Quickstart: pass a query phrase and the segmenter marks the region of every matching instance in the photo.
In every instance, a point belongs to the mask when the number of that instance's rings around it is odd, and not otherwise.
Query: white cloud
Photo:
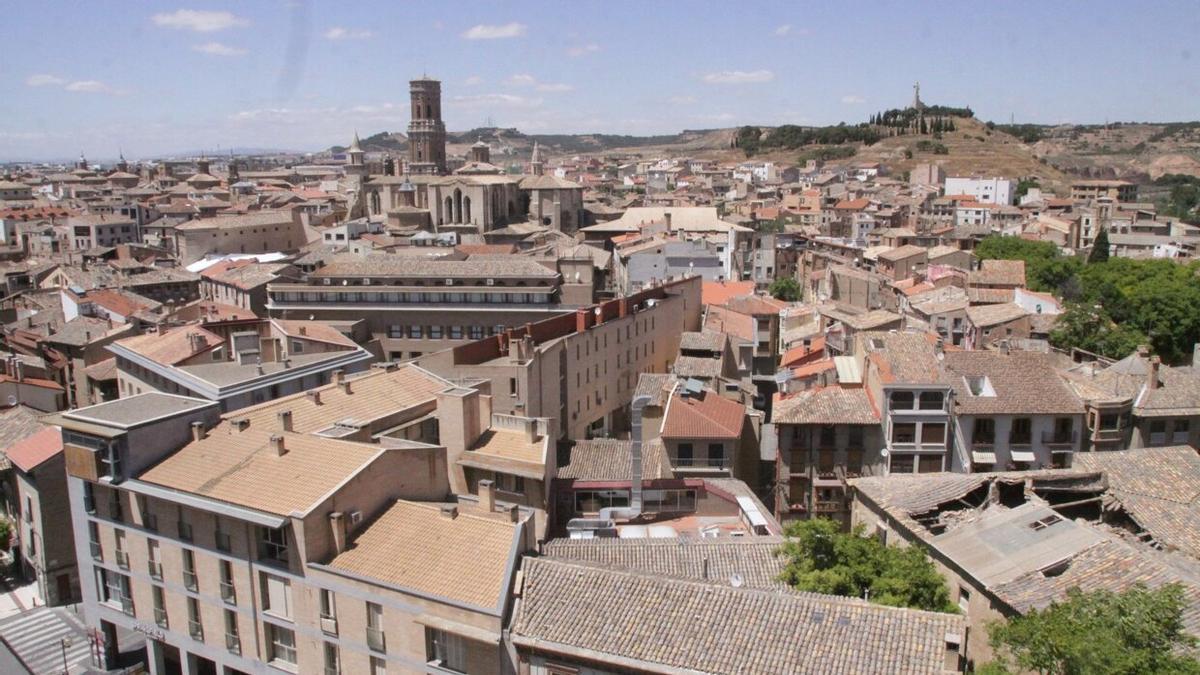
[[[568,55],[572,57],[578,57],[586,55],[586,54],[598,52],[600,49],[599,45],[595,43],[588,43],[588,44],[572,47],[567,50]]]
[[[474,95],[458,96],[452,98],[453,102],[464,106],[477,107],[487,107],[492,106],[525,108],[538,107],[542,105],[543,99],[508,94],[494,93]]]
[[[476,86],[483,83],[483,78],[476,75],[474,75],[469,77],[464,81],[464,85],[469,86]]]
[[[775,36],[784,36],[790,33],[793,27],[789,24],[784,24],[777,27],[774,31]]]
[[[565,83],[553,83],[541,82],[535,77],[529,74],[516,74],[507,79],[506,83],[511,86],[522,87],[531,87],[538,91],[545,92],[563,92],[573,90],[573,86]]]
[[[506,24],[496,25],[479,24],[470,28],[461,34],[462,38],[470,40],[504,39],[525,36],[528,26],[517,22],[511,22]]]
[[[865,98],[861,96],[852,94],[850,95],[846,95],[841,98],[841,102],[844,104],[861,104],[866,102]]]
[[[234,47],[217,42],[209,42],[204,44],[194,45],[191,50],[210,55],[226,57],[240,56],[246,54],[247,50],[243,48]]]
[[[327,40],[362,40],[371,38],[374,34],[372,31],[363,29],[351,29],[339,26],[328,29],[323,35]]]
[[[705,74],[702,78],[705,82],[712,84],[729,84],[762,83],[774,80],[774,73],[768,70],[762,69],[763,70],[745,71],[723,71]]]
[[[121,93],[120,91],[103,82],[94,80],[82,80],[71,82],[65,86],[65,90],[73,92],[90,93],[115,94]]]
[[[174,29],[189,30],[197,32],[213,32],[235,27],[244,27],[250,25],[250,21],[226,11],[215,11],[180,9],[174,12],[156,14],[151,18],[155,25]]]
[[[31,87],[52,86],[60,86],[66,83],[65,79],[49,74],[35,74],[29,76],[26,80],[26,84]]]
[[[692,115],[691,119],[704,122],[727,122],[735,119],[735,115],[728,112],[724,112],[722,113],[710,114]]]
[[[668,102],[677,105],[683,105],[696,103],[697,100],[695,96],[685,95],[687,96],[673,96],[669,97]]]

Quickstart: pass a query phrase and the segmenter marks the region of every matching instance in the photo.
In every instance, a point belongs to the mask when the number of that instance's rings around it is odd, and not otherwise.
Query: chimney
[[[479,508],[486,513],[492,513],[495,509],[495,498],[494,485],[492,480],[484,479],[478,482],[478,488]]]
[[[307,330],[306,326],[302,325],[298,327],[298,334],[301,336],[306,336],[307,334]]]
[[[457,506],[451,505],[442,505],[440,512],[443,517],[453,520],[458,516],[458,511]]]
[[[345,517],[343,513],[339,511],[331,512],[329,517],[335,551],[338,554],[344,553],[346,546],[346,536]]]
[[[1155,355],[1150,358],[1149,363],[1149,368],[1147,385],[1148,389],[1153,390],[1158,389],[1160,385],[1159,379],[1159,375],[1161,360],[1159,356]]]
[[[191,425],[192,441],[200,441],[206,439],[206,430],[204,422],[200,421],[193,421]]]
[[[529,419],[523,420],[523,429],[526,442],[531,443],[536,442],[538,434],[538,426],[537,419]]]
[[[289,410],[279,411],[277,415],[280,431],[289,433],[293,431],[292,416],[292,412]]]
[[[585,309],[578,309],[576,313],[576,326],[575,330],[577,333],[581,333],[585,332],[588,326],[588,311]]]
[[[470,490],[461,467],[457,466],[456,462],[475,442],[483,431],[483,427],[490,418],[490,412],[485,415],[484,408],[490,409],[490,397],[482,397],[478,390],[459,387],[450,387],[437,394],[437,414],[441,431],[440,442],[446,449],[446,467],[450,474],[449,478],[452,492],[456,494],[469,494]]]
[[[628,301],[627,297],[622,296],[618,301],[618,318],[625,318],[628,314]]]
[[[287,450],[285,446],[284,437],[278,434],[273,434],[270,438],[270,444],[276,455],[281,457],[286,454]]]
[[[341,387],[343,390],[346,395],[352,394],[351,383],[350,381],[343,380],[341,383]]]
[[[671,231],[672,221],[672,215],[669,211],[664,214],[664,218],[666,229],[669,233]]]
[[[342,384],[344,377],[344,371],[340,369],[333,371],[332,376],[332,382],[336,384]]]
[[[13,364],[14,376],[17,382],[24,382],[24,362],[18,357],[14,359]]]
[[[310,390],[306,392],[307,398],[315,405],[321,405],[321,395],[320,391],[316,390]]]
[[[507,510],[510,520],[510,521],[514,523],[519,522],[520,518],[520,507],[514,503],[513,505],[509,506]]]

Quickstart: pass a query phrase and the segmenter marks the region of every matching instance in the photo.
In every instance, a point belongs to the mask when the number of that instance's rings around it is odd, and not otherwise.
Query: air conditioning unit
[[[337,619],[334,617],[328,617],[322,616],[320,619],[320,627],[323,632],[330,635],[337,635],[338,631],[337,628]]]

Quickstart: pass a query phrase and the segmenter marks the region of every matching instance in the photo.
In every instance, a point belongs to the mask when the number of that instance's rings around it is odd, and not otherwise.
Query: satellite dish
[[[17,405],[19,401],[16,395],[10,394],[7,398],[7,403],[10,408]]]
[[[729,577],[729,582],[732,587],[739,588],[744,585],[744,578],[738,573],[734,573]]]
[[[890,453],[889,452],[887,448],[883,448],[880,452],[881,457],[886,458],[888,457]]]

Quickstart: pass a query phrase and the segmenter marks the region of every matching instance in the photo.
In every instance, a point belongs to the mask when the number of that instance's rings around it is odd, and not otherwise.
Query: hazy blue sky
[[[871,112],[908,103],[913,80],[920,80],[925,102],[972,106],[982,119],[1030,121],[1180,120],[1200,118],[1200,4],[1193,0],[1170,2],[861,2],[851,3],[743,2],[381,2],[355,1],[219,3],[81,2],[10,3],[0,33],[0,158],[114,157],[119,146],[129,159],[201,148],[260,147],[316,149],[382,130],[403,130],[408,122],[407,80],[424,73],[442,80],[446,125],[453,131],[493,123],[532,132],[672,133],[682,129],[756,124],[862,122]]]

